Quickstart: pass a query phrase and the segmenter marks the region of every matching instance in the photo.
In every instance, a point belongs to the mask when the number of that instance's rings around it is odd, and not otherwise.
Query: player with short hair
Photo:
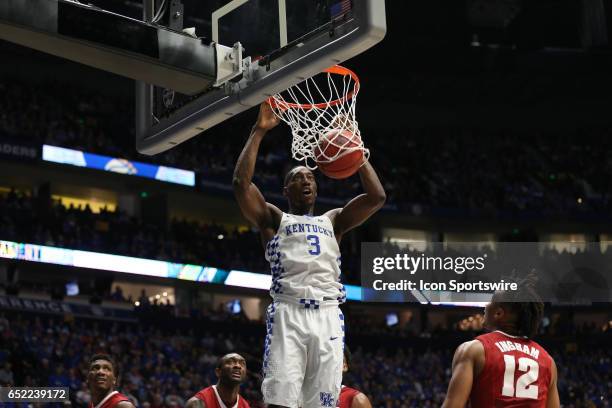
[[[491,301],[485,308],[485,327],[493,332],[479,336],[475,340],[464,343],[457,348],[452,363],[452,375],[443,408],[464,408],[469,399],[472,408],[508,407],[519,408],[560,408],[560,402],[557,387],[557,369],[554,361],[544,348],[531,339],[536,334],[543,315],[543,305],[540,301],[530,302],[512,302],[512,294],[506,291],[495,293]]]
[[[363,393],[356,389],[342,385],[338,403],[338,408],[373,408],[367,396]],[[351,362],[351,354],[349,348],[345,344],[344,353],[343,374],[346,374],[350,370]]]
[[[105,354],[97,354],[91,357],[86,382],[92,397],[88,408],[134,408],[134,405],[130,402],[129,398],[115,390],[118,375],[115,364],[111,357]]]
[[[247,372],[246,360],[240,355],[236,353],[230,353],[219,358],[215,372],[218,379],[217,384],[202,389],[187,401],[186,408],[249,408],[249,404],[239,393],[240,386],[245,380]]]
[[[317,184],[313,173],[308,168],[300,166],[292,168],[284,179],[283,194],[288,199],[289,209],[287,213],[265,201],[261,192],[252,182],[260,143],[267,132],[279,124],[279,119],[267,103],[263,103],[256,122],[237,162],[233,180],[234,192],[243,214],[248,221],[259,229],[264,246],[266,259],[271,263],[272,280],[271,295],[273,299],[267,314],[267,332],[264,354],[262,393],[267,404],[288,407],[335,407],[340,390],[342,374],[342,354],[344,331],[343,316],[338,306],[346,300],[345,290],[340,281],[340,256],[339,243],[344,233],[361,224],[383,206],[386,197],[384,190],[372,166],[367,161],[358,170],[365,193],[354,198],[343,208],[333,209],[320,216],[313,215],[317,192]]]

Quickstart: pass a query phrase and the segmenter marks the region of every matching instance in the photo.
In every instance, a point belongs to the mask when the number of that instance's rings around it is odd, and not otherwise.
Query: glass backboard
[[[184,2],[184,28],[196,28],[190,32],[206,43],[214,43],[241,51],[230,55],[229,60],[241,66],[231,79],[216,84],[196,95],[185,95],[168,88],[153,86],[142,83],[137,84],[137,149],[143,154],[158,154],[263,101],[272,95],[366,50],[383,39],[386,31],[385,0],[232,0],[228,1]],[[158,10],[148,10],[150,16]]]

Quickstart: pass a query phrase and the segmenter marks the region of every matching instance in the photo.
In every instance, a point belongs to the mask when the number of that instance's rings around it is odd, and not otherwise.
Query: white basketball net
[[[356,101],[359,88],[359,82],[357,76],[351,71],[341,66],[335,66],[314,77],[308,79],[278,94],[271,97],[269,101],[276,115],[290,126],[293,135],[292,146],[292,155],[295,160],[304,161],[306,166],[312,170],[317,168],[317,158],[319,163],[330,163],[342,156],[358,150],[362,151],[366,160],[369,156],[369,150],[365,148],[363,143],[355,116]],[[345,143],[331,142],[337,149],[318,149],[315,155],[315,149],[318,145],[321,138],[331,133],[339,131],[349,131],[342,134],[348,138],[342,138]]]

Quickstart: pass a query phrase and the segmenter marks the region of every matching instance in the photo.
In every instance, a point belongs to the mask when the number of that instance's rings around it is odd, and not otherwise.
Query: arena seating
[[[217,357],[229,351],[237,351],[245,356],[249,369],[248,379],[240,391],[256,407],[262,406],[259,388],[262,344],[265,332],[264,325],[237,321],[217,313],[213,321],[209,318],[189,319],[167,319],[165,325],[160,325],[159,312],[154,306],[140,312],[140,323],[134,324],[79,319],[30,314],[5,314],[0,317],[0,381],[2,385],[15,384],[35,386],[68,386],[74,407],[85,407],[90,398],[84,382],[87,371],[87,358],[96,352],[111,353],[117,360],[120,377],[120,390],[134,399],[137,407],[154,408],[178,408],[199,389],[215,382],[214,369]],[[443,399],[450,376],[450,365],[455,347],[475,334],[466,332],[442,331],[397,337],[387,333],[388,344],[381,346],[375,335],[350,331],[359,325],[349,325],[348,341],[353,351],[352,371],[343,379],[345,384],[359,388],[368,395],[375,407],[438,407]],[[561,399],[566,407],[584,407],[607,406],[612,400],[612,352],[609,347],[612,331],[603,332],[598,328],[591,327],[580,330],[569,328],[573,335],[543,334],[536,339],[550,350],[559,368]]]
[[[379,173],[387,191],[389,207],[417,215],[526,218],[570,216],[578,220],[589,221],[604,216],[608,218],[611,206],[610,179],[612,168],[604,156],[610,147],[610,129],[600,128],[562,133],[544,133],[490,132],[477,129],[433,128],[407,129],[403,132],[377,131],[375,118],[362,117],[360,121],[364,138],[372,151],[372,161]],[[128,99],[112,98],[82,90],[76,86],[57,82],[27,83],[17,78],[5,78],[0,83],[0,137],[16,138],[38,144],[46,143],[96,153],[163,164],[195,170],[201,182],[212,182],[230,185],[233,166],[254,119],[251,115],[244,115],[209,131],[205,140],[197,138],[155,157],[139,155],[134,149],[133,107]],[[266,192],[280,192],[283,174],[290,164],[288,128],[280,127],[264,141],[256,173],[256,182]],[[318,177],[320,197],[343,200],[354,196],[359,190],[358,180],[354,178],[338,182]],[[237,143],[226,143],[228,136]]]

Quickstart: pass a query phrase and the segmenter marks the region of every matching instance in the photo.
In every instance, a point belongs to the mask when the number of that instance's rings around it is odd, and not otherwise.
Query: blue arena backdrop
[[[126,175],[138,176],[151,179],[194,187],[195,185],[195,172],[187,170],[163,166],[155,165],[129,160],[90,153],[77,150],[48,145],[43,145],[43,150],[42,159],[45,161],[118,173]]]
[[[163,261],[110,254],[77,250],[0,240],[0,258],[85,268],[149,276],[184,280],[207,283],[214,283],[254,289],[268,290],[271,285],[271,275],[265,274],[234,270],[228,271],[207,266],[175,263]],[[345,285],[348,300],[361,301],[361,287],[353,285]]]

